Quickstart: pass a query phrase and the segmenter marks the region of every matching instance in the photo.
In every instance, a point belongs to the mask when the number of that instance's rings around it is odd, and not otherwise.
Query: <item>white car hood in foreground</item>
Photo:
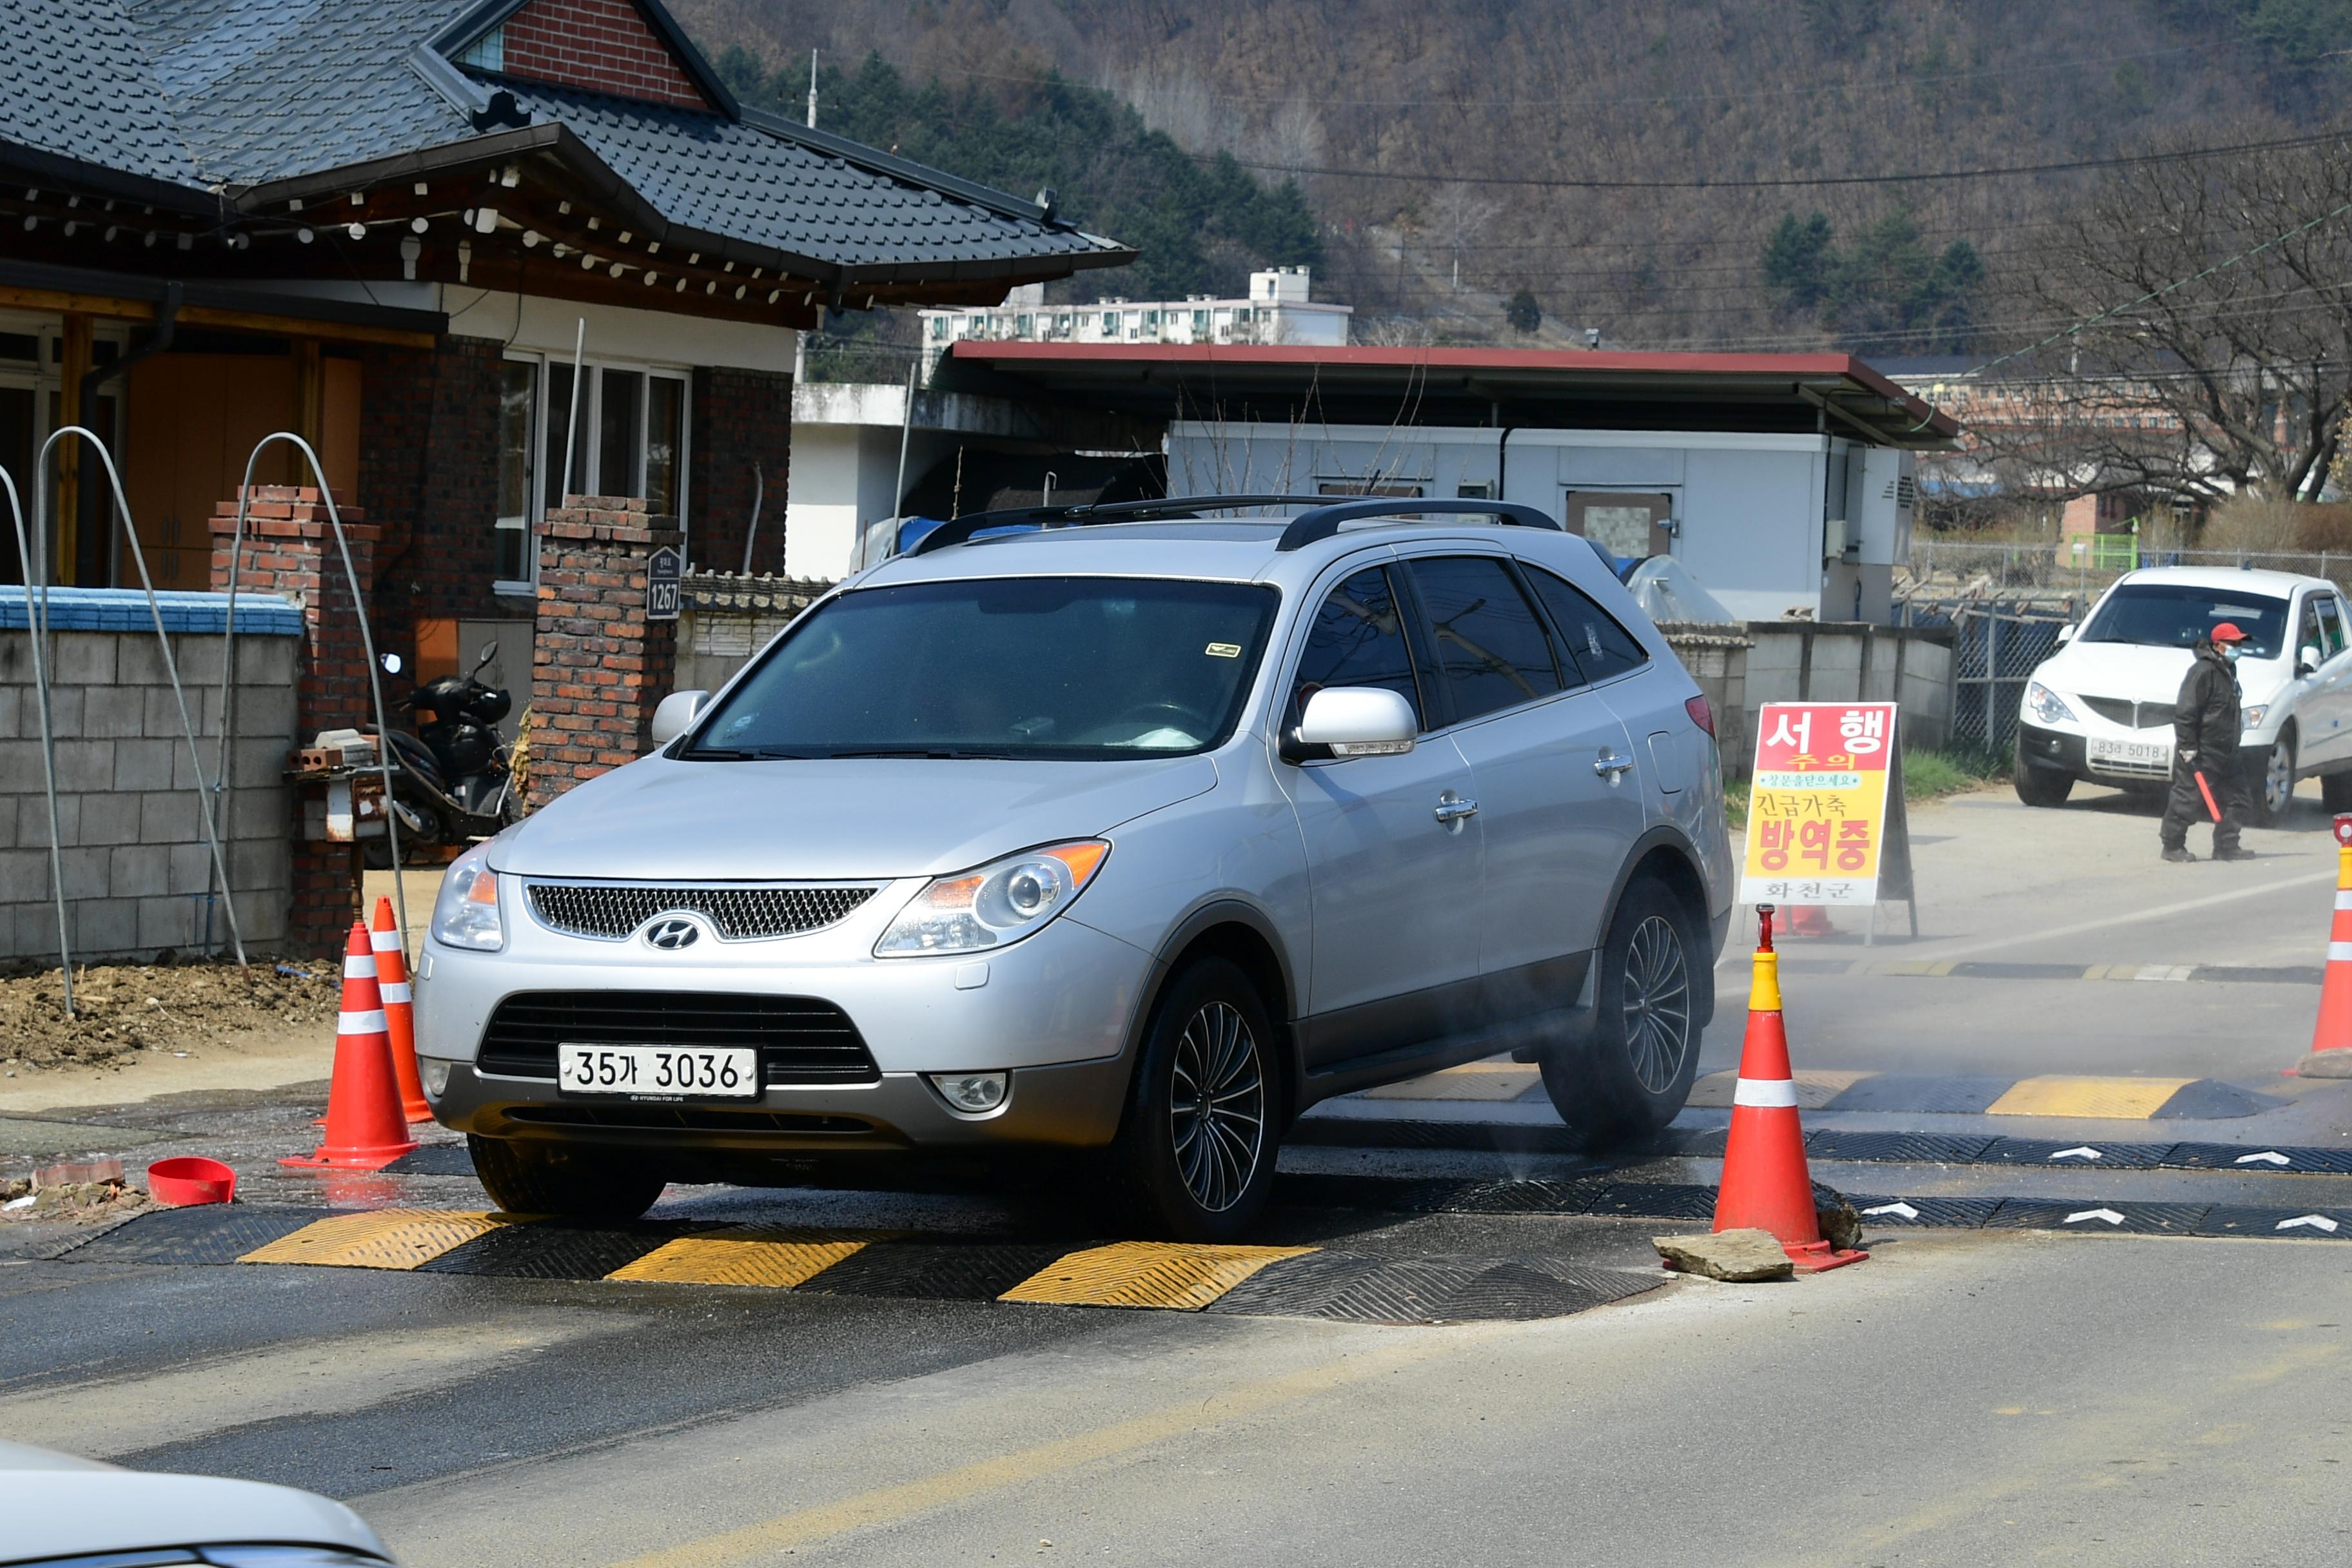
[[[874,759],[678,763],[656,755],[602,776],[561,797],[494,841],[489,863],[501,873],[642,880],[824,880],[933,876],[960,871],[1034,845],[1104,834],[1126,821],[1205,792],[1217,783],[1217,766],[1206,756],[1087,762]]]
[[[0,1561],[24,1561],[210,1545],[267,1543],[320,1546],[389,1559],[389,1550],[351,1509],[309,1492],[264,1483],[123,1469],[0,1441]]]
[[[2195,656],[2189,649],[2129,644],[2077,641],[2068,643],[2037,668],[2034,678],[2063,696],[2097,696],[2140,702],[2174,702]],[[2246,660],[2237,666],[2243,700],[2251,705],[2266,701],[2283,682],[2284,660]]]

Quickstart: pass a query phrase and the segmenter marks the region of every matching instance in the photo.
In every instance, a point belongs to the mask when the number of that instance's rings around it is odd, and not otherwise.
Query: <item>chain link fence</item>
[[[2074,616],[2030,603],[1939,599],[1914,596],[1897,605],[1897,623],[1904,626],[1949,628],[1952,635],[1950,740],[1955,746],[2000,755],[2011,749],[2025,686],[2033,670],[2055,650],[2059,631]]]
[[[2134,535],[2104,535],[2052,542],[1982,542],[1915,535],[1909,560],[1907,587],[1898,581],[1898,592],[1931,601],[1952,599],[2029,599],[2056,609],[2067,606],[2079,615],[2122,574],[2137,568],[2160,566],[2245,567],[2318,577],[2352,588],[2352,553],[2320,552],[2150,548]]]

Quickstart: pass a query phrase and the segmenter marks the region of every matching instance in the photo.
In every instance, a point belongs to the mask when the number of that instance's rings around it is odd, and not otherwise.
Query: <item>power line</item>
[[[1687,191],[1755,190],[1900,184],[2041,175],[2194,161],[2262,152],[2285,151],[2341,142],[2352,132],[2332,132],[2312,135],[2215,147],[2029,164],[1905,174],[1792,176],[1750,179],[1667,181],[1579,177],[1454,174],[1281,164],[1233,159],[1238,166],[1257,172],[1302,176],[1538,189]],[[1190,153],[1197,161],[1207,162],[1232,154]]]

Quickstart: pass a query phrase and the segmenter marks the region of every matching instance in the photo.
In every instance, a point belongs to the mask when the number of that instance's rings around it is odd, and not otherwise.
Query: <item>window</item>
[[[1440,681],[1450,697],[1453,721],[1461,722],[1560,691],[1563,685],[1540,619],[1502,561],[1492,557],[1442,557],[1412,560],[1408,565],[1433,637]]]
[[[2332,594],[2322,596],[2319,602],[2320,616],[2323,632],[2326,638],[2326,651],[2330,658],[2343,651],[2347,645],[2347,632],[2343,605],[2339,597]]]
[[[2287,601],[2256,594],[2218,592],[2179,584],[2128,584],[2111,590],[2079,634],[2077,641],[2189,648],[2222,621],[2233,622],[2245,635],[2244,656],[2257,659],[2277,658],[2286,622]]]
[[[644,377],[640,373],[603,369],[599,374],[597,459],[592,470],[597,476],[593,493],[604,496],[630,497],[638,495],[642,452],[635,437]]]
[[[2295,653],[2299,659],[2302,648],[2310,647],[2318,650],[2320,662],[2324,662],[2329,655],[2321,631],[2319,617],[2320,606],[2326,595],[2314,594],[2305,600],[2295,644]]]
[[[686,382],[680,378],[651,374],[646,383],[647,396],[644,435],[644,491],[652,513],[676,516],[681,511],[681,477],[684,446]]]
[[[1381,687],[1397,692],[1412,703],[1417,715],[1424,714],[1406,637],[1389,581],[1383,570],[1376,568],[1352,575],[1332,592],[1318,613],[1298,664],[1286,729],[1297,723],[1311,695],[1328,687]]]
[[[1457,485],[1457,499],[1493,500],[1493,483],[1481,481],[1477,482],[1464,482]]]
[[[1540,569],[1528,569],[1528,577],[1550,616],[1583,679],[1601,681],[1643,666],[1649,658],[1639,642],[1585,594],[1562,579]]]
[[[498,502],[495,578],[501,583],[527,584],[530,582],[533,510],[531,507],[533,430],[540,368],[536,363],[508,361],[502,364],[498,440]]]

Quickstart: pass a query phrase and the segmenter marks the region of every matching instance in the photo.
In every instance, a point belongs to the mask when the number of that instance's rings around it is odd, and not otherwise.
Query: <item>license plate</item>
[[[562,1093],[656,1100],[755,1100],[761,1093],[757,1052],[750,1048],[677,1047],[645,1045],[608,1046],[565,1043],[558,1046],[559,1088]]]
[[[2128,742],[2094,737],[2088,742],[2087,759],[2095,766],[2103,763],[2142,769],[2169,769],[2170,744],[2160,742]]]

